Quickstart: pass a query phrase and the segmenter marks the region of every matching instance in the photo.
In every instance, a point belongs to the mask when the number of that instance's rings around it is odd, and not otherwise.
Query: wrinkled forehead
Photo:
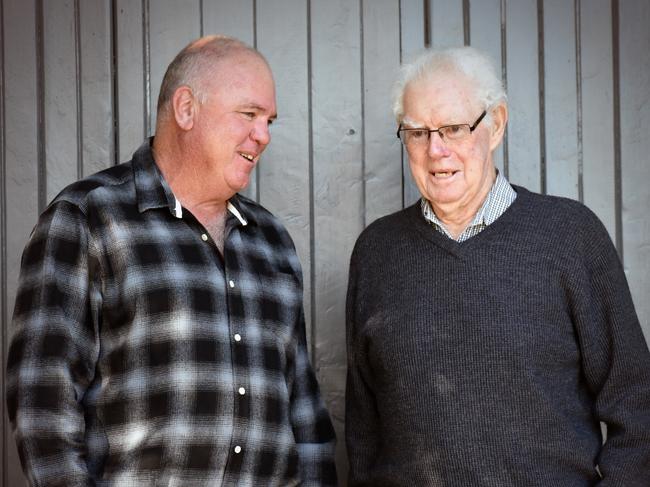
[[[241,70],[254,71],[272,77],[270,67],[262,55],[256,52],[244,48],[234,50],[227,55],[215,61],[212,67],[219,74],[227,73],[234,70]]]
[[[477,96],[476,83],[462,73],[450,71],[440,71],[418,77],[407,84],[404,91],[403,104],[403,122],[411,122],[415,127],[425,122],[435,121],[445,123],[466,123],[465,118],[475,116],[475,112],[482,108]]]
[[[254,82],[254,85],[268,87],[274,89],[274,81],[272,73],[268,64],[262,56],[254,52],[242,49],[234,52],[223,58],[216,60],[208,69],[204,70],[203,78],[202,82],[210,88],[215,89],[236,85],[242,83]]]

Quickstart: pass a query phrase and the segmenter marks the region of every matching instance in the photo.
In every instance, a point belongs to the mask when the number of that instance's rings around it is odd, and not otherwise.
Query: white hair
[[[458,73],[474,83],[476,100],[487,110],[501,103],[505,103],[507,98],[505,90],[492,61],[486,54],[474,48],[467,46],[461,47],[434,49],[428,49],[422,52],[409,62],[402,64],[397,81],[394,86],[393,112],[399,124],[404,116],[403,103],[403,97],[405,89],[411,82],[429,77],[434,78],[438,74]]]

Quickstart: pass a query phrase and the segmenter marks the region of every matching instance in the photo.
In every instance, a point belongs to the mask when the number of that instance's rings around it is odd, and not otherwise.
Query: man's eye
[[[461,124],[456,125],[452,125],[443,127],[440,127],[441,135],[445,137],[449,140],[461,140],[468,136],[471,132],[469,125]]]
[[[412,138],[417,139],[422,138],[426,138],[428,134],[428,131],[426,130],[412,130],[408,132],[410,133]]]
[[[250,120],[251,120],[255,117],[255,113],[251,112],[240,112],[243,116]]]

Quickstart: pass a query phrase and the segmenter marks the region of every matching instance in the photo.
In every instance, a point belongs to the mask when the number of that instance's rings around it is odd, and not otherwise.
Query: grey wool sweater
[[[450,240],[425,222],[419,204],[373,222],[359,237],[351,258],[347,306],[348,375],[346,401],[346,432],[351,486],[413,486],[506,487],[650,486],[650,354],[642,333],[619,258],[603,225],[588,208],[572,200],[535,194],[514,185],[518,197],[509,209],[483,232],[461,244]],[[600,420],[608,425],[607,441],[602,445]]]

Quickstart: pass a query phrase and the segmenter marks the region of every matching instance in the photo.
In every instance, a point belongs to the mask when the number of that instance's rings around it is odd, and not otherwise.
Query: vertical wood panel
[[[498,74],[502,74],[502,54],[501,31],[501,0],[481,0],[480,2],[474,1],[470,3],[470,38],[472,46],[485,52],[491,57]],[[500,147],[496,149],[493,155],[496,167],[504,174],[504,142]],[[502,81],[505,81],[502,76]]]
[[[401,62],[407,62],[425,47],[424,14],[424,0],[400,0],[401,47]],[[420,198],[420,193],[413,180],[409,165],[407,152],[403,148],[402,153],[403,195],[403,206],[408,207]],[[397,73],[393,73],[393,81]]]
[[[347,0],[315,0],[311,2],[313,123],[313,144],[315,252],[315,290],[316,320],[314,324],[316,337],[315,362],[320,371],[323,391],[331,412],[339,438],[343,438],[345,371],[345,317],[344,308],[349,257],[354,243],[363,226],[362,178],[361,113],[360,7],[358,2]],[[340,459],[343,454],[343,442],[339,442],[338,448]]]
[[[268,1],[260,2],[253,0],[237,0],[203,1],[203,31],[205,35],[214,34],[221,34],[234,37],[252,46],[256,46],[256,34],[255,30],[256,18],[256,3],[259,3],[259,9],[267,16],[275,17],[274,12],[269,9]],[[259,190],[258,186],[259,168],[251,173],[249,185],[241,193],[254,200],[258,199]],[[291,26],[287,26],[283,33],[290,35]],[[265,19],[260,16],[260,23],[264,23]],[[275,5],[272,1],[269,5]]]
[[[152,116],[152,132],[155,128],[157,100],[162,80],[167,67],[179,51],[191,41],[199,37],[201,28],[201,16],[199,0],[158,0],[150,3],[149,19],[150,39],[150,68],[151,94],[150,109]]]
[[[423,49],[425,45],[424,18],[424,0],[400,0],[401,46],[401,51],[402,61],[407,60],[415,54]]]
[[[363,4],[363,97],[365,181],[365,225],[379,217],[398,210],[402,207],[402,187],[401,144],[394,134],[396,128],[392,112],[391,101],[393,78],[399,67],[399,4],[394,0],[365,0]]]
[[[591,0],[587,2],[582,0],[580,25],[581,35],[581,57],[583,160],[583,169],[584,201],[600,218],[607,228],[613,240],[616,241],[616,233],[614,161],[613,86],[611,10],[611,0]],[[638,56],[640,51],[635,51]]]
[[[573,2],[562,0],[545,0],[544,5],[545,100],[546,166],[546,193],[578,199],[578,127],[576,74],[575,21]]]
[[[255,0],[226,0],[218,1],[203,0],[203,28],[204,35],[221,34],[234,37],[250,45],[255,45],[255,29],[254,8]],[[264,0],[258,4],[260,23],[264,23],[264,17],[274,17],[291,16],[293,12],[276,10],[275,12],[268,8],[276,4],[272,1]],[[294,34],[285,29],[284,34]],[[297,8],[307,8],[303,5]],[[282,11],[282,15],[276,14]]]
[[[430,10],[430,19],[429,23],[431,32],[430,33],[431,44],[433,47],[454,46],[462,46],[464,42],[463,5],[462,0],[429,0],[431,5]]]
[[[6,165],[5,134],[6,121],[5,112],[5,73],[4,50],[5,41],[4,16],[4,5],[0,1],[0,371],[0,427],[0,472],[0,485],[6,485],[7,464],[5,452],[11,435],[9,422],[7,417],[5,391],[6,346],[8,339],[8,330],[5,324],[5,317],[7,313],[6,289],[7,281],[5,264],[6,260],[6,219],[5,215],[7,202],[5,194],[6,181],[5,172]]]
[[[5,137],[5,195],[7,203],[5,221],[6,262],[2,262],[7,278],[6,315],[1,318],[8,338],[12,335],[9,325],[15,299],[21,254],[28,236],[36,221],[38,214],[38,111],[37,70],[36,12],[35,3],[22,0],[3,0],[3,30],[5,46],[21,46],[20,49],[4,49],[4,104],[6,125],[4,129]],[[20,464],[8,422],[4,416],[5,428],[3,463],[6,467],[3,476],[7,486],[24,485]],[[5,368],[7,343],[3,343],[3,372]]]
[[[614,238],[618,218],[626,272],[646,337],[650,343],[650,217],[649,163],[650,138],[650,4],[645,0],[543,0],[543,45],[538,46],[537,0],[336,0],[163,0],[1,0],[2,85],[0,150],[4,167],[0,169],[2,289],[0,296],[3,332],[0,336],[3,370],[22,248],[38,216],[39,184],[43,201],[51,199],[67,182],[105,167],[112,159],[127,160],[145,137],[145,100],[149,99],[153,125],[159,87],[165,68],[179,50],[202,32],[229,34],[259,48],[268,58],[276,78],[279,118],[272,130],[272,141],[247,192],[283,219],[296,244],[305,275],[305,311],[314,318],[308,331],[314,344],[314,362],[337,429],[339,473],[344,476],[343,402],[345,381],[344,310],[349,255],[356,237],[365,224],[420,197],[394,133],[390,92],[399,62],[425,47],[424,1],[429,1],[432,45],[463,44],[463,4],[469,5],[471,44],[489,53],[507,75],[510,108],[508,162],[499,148],[494,159],[498,167],[509,166],[511,180],[538,191],[542,188],[540,152],[545,149],[547,192],[579,199],[581,181],[585,203],[597,212]],[[5,486],[24,485],[3,399],[2,482]],[[620,5],[618,52],[612,50],[612,5]],[[617,141],[620,146],[622,213],[617,215]],[[113,137],[111,68],[115,70],[117,137]],[[43,2],[43,58],[39,53],[37,12]],[[616,137],[615,87],[620,86],[620,142]],[[544,90],[544,140],[540,138],[540,85]],[[115,63],[111,65],[111,14],[115,21]],[[544,50],[542,84],[538,78],[539,49]],[[39,62],[44,62],[44,89],[39,92]],[[615,80],[614,54],[620,56],[620,79]],[[43,132],[39,127],[39,100],[43,100]],[[150,72],[145,57],[145,44],[150,43]],[[39,153],[48,171],[39,175]],[[502,9],[506,28],[502,46]],[[145,79],[152,80],[147,97]],[[84,167],[76,166],[78,152]]]
[[[647,185],[650,180],[650,165],[647,158],[650,153],[650,32],[650,3],[622,1],[620,5],[620,45],[621,129],[621,151],[623,212],[622,217],[625,268],[634,299],[637,312],[645,332],[646,340],[650,343],[650,265],[650,192]]]
[[[311,343],[311,272],[310,205],[311,201],[310,174],[309,111],[307,5],[303,0],[272,0],[260,2],[258,12],[257,37],[261,52],[267,57],[276,81],[278,118],[271,127],[272,141],[262,156],[259,167],[260,202],[283,221],[294,241],[303,268],[304,288],[304,306],[307,325],[308,343]],[[274,15],[274,12],[283,12],[283,15]]]
[[[83,164],[82,176],[88,175],[110,166],[114,160],[113,109],[113,100],[111,76],[111,3],[104,0],[84,0],[79,2],[80,10],[81,66],[83,145]]]
[[[78,82],[76,78],[75,5],[74,0],[51,0],[43,2],[44,42],[44,83],[45,111],[44,115],[45,131],[45,154],[47,194],[47,202],[51,201],[65,186],[78,179],[78,173],[77,94]]]
[[[145,130],[145,106],[144,83],[145,77],[143,47],[143,15],[142,2],[130,0],[114,0],[115,32],[115,47],[116,93],[117,119],[118,123],[117,132],[117,161],[122,162],[129,160],[133,153],[146,137]]]
[[[506,11],[507,75],[510,120],[508,128],[508,174],[510,182],[521,185],[535,192],[541,191],[540,165],[540,139],[538,61],[538,41],[537,4],[536,0],[521,0],[517,2],[508,2]]]

